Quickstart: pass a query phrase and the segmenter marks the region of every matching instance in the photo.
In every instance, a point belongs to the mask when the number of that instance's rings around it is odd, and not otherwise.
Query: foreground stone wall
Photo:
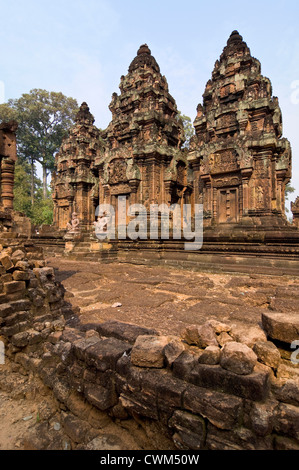
[[[101,324],[74,326],[75,314],[64,300],[64,289],[55,279],[53,268],[46,267],[40,250],[30,243],[24,244],[17,240],[7,243],[2,241],[0,260],[0,339],[5,342],[6,355],[25,371],[38,375],[53,392],[60,405],[62,426],[72,441],[73,448],[91,448],[90,443],[96,438],[100,414],[104,412],[119,423],[132,417],[152,439],[153,448],[162,449],[291,449],[299,450],[299,369],[290,360],[290,343],[299,332],[299,326],[291,318],[284,323],[283,336],[279,337],[281,317],[272,313],[261,318],[266,332],[241,341],[232,332],[229,325],[211,320],[203,325],[191,325],[178,337],[161,335],[156,331],[112,321]]]

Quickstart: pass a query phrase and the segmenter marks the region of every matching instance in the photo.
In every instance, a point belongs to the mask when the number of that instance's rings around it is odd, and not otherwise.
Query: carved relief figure
[[[114,159],[116,160],[112,160],[108,166],[109,170],[109,182],[112,184],[123,182],[127,181],[126,173],[127,167],[126,161],[121,159]]]
[[[95,230],[95,234],[102,234],[106,232],[107,232],[107,226],[110,219],[110,215],[106,212],[104,212],[103,215],[99,216],[98,215],[98,220],[94,222]]]
[[[80,222],[78,218],[78,214],[75,212],[72,213],[72,218],[70,223],[67,223],[67,227],[68,233],[78,233],[80,230]]]

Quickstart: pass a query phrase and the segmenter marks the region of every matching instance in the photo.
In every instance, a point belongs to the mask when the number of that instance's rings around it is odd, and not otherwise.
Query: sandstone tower
[[[14,120],[7,123],[2,123],[0,126],[0,228],[7,230],[12,227],[12,222],[13,202],[14,196],[13,192],[14,182],[14,173],[15,163],[17,159],[16,138],[17,123]]]
[[[112,114],[112,120],[105,131],[99,131],[94,125],[94,119],[86,103],[82,104],[74,125],[56,157],[56,171],[52,180],[54,204],[54,226],[64,231],[74,211],[78,214],[83,230],[93,231],[96,218],[96,207],[100,204],[108,204],[114,208],[117,223],[120,215],[118,201],[121,195],[126,201],[121,218],[126,225],[129,221],[128,205],[141,204],[149,211],[150,204],[191,204],[194,213],[194,204],[203,204],[204,213],[205,241],[210,235],[214,238],[221,233],[225,239],[233,233],[238,233],[240,238],[247,239],[249,232],[259,232],[258,238],[265,241],[264,232],[281,239],[295,236],[296,227],[289,224],[285,215],[285,188],[291,177],[291,148],[287,139],[282,137],[282,116],[277,98],[272,95],[271,81],[262,75],[260,62],[251,55],[249,48],[237,31],[233,31],[219,59],[216,63],[203,95],[203,104],[199,104],[194,125],[196,134],[191,140],[189,152],[182,148],[185,140],[183,127],[174,98],[170,95],[167,82],[149,48],[146,44],[141,46],[129,67],[127,75],[121,77],[119,94],[113,93],[109,108]]]
[[[59,152],[56,156],[55,161],[55,171],[52,177],[52,181],[54,208],[54,225],[57,230],[65,230],[73,212],[77,212],[82,226],[87,229],[92,227],[95,216],[95,209],[98,204],[98,183],[91,170],[96,157],[102,149],[103,145],[100,136],[100,132],[94,125],[94,116],[90,113],[88,105],[84,102],[81,106],[75,120],[75,125],[70,129],[69,134],[64,140]]]
[[[175,101],[169,93],[166,78],[161,75],[159,66],[145,43],[139,49],[136,56],[130,65],[127,76],[121,76],[120,89],[120,95],[114,93],[109,108],[112,113],[112,120],[105,132],[106,150],[94,161],[98,172],[99,188],[99,200],[103,203],[112,204],[117,212],[117,196],[126,196],[127,204],[141,203],[148,209],[151,203],[179,203],[190,196],[193,187],[187,180],[187,154],[181,151],[181,147],[184,142],[184,132],[182,122],[179,118]]]
[[[196,134],[191,144],[189,162],[194,172],[195,199],[204,204],[205,226],[216,226],[220,224],[242,224],[272,226],[285,225],[285,187],[291,176],[291,151],[289,141],[282,137],[282,119],[277,97],[272,97],[272,89],[270,80],[262,75],[260,62],[252,57],[249,49],[238,32],[233,31],[220,58],[216,61],[211,80],[208,81],[203,97],[203,105],[199,104],[197,110],[197,116],[194,122]]]

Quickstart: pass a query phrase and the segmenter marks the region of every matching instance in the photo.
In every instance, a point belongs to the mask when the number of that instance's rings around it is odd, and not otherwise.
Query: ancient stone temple
[[[99,182],[99,202],[113,205],[117,215],[117,201],[119,196],[125,196],[128,204],[142,203],[148,210],[149,204],[178,203],[189,200],[192,190],[192,181],[188,181],[188,166],[186,153],[181,151],[181,147],[185,140],[182,122],[178,117],[178,113],[175,101],[169,93],[166,78],[161,75],[159,66],[147,45],[142,45],[139,49],[135,58],[130,65],[127,76],[121,76],[120,89],[120,95],[114,93],[109,107],[112,113],[112,120],[105,132],[106,148],[95,160],[96,176]]]
[[[259,241],[274,240],[279,243],[286,239],[298,242],[299,234],[295,223],[291,226],[285,215],[285,188],[291,177],[291,148],[287,139],[282,137],[282,117],[277,98],[272,95],[271,81],[262,75],[260,62],[252,56],[248,47],[238,32],[234,31],[215,66],[203,96],[203,104],[198,105],[196,118],[194,122],[195,132],[188,151],[182,148],[185,140],[183,127],[175,101],[169,92],[167,82],[150,50],[146,44],[141,46],[129,67],[127,75],[121,77],[119,94],[113,93],[109,108],[113,118],[105,131],[99,131],[94,124],[94,119],[86,103],[82,104],[74,125],[56,157],[56,170],[52,181],[54,205],[54,225],[56,229],[78,234],[86,231],[95,234],[95,224],[104,224],[107,213],[97,220],[97,208],[101,203],[114,207],[116,228],[120,222],[127,225],[131,219],[128,209],[129,205],[142,204],[149,211],[150,205],[191,204],[193,216],[196,204],[202,204],[204,213],[204,245],[222,240],[228,241],[237,234],[238,241],[250,242],[254,238]],[[121,197],[125,203],[118,205]]]
[[[16,136],[17,124],[14,120],[9,122],[0,124],[0,129],[0,225],[1,229],[7,230],[12,227],[12,219],[11,215],[13,210],[13,202],[14,196],[13,192],[14,182],[14,169],[17,158],[16,141]]]
[[[199,104],[197,110],[197,116],[194,122],[196,134],[192,141],[189,157],[189,162],[194,173],[194,182],[195,200],[204,204],[205,226],[217,226],[221,224],[241,224],[274,226],[278,224],[285,224],[285,187],[291,176],[291,151],[289,141],[282,137],[282,119],[277,97],[272,96],[271,82],[261,74],[261,63],[252,57],[249,49],[238,32],[233,31],[220,58],[216,61],[212,76],[208,82],[203,97],[203,105]]]
[[[118,221],[118,200],[121,195],[126,201],[127,206],[137,203],[142,204],[148,209],[151,203],[165,204],[191,202],[192,188],[192,180],[188,175],[187,152],[180,150],[185,140],[182,121],[179,117],[175,101],[169,93],[166,78],[161,75],[159,66],[147,45],[141,45],[135,58],[130,65],[127,75],[121,77],[120,94],[114,93],[109,107],[112,114],[112,120],[106,130],[101,132],[93,125],[94,121],[87,105],[83,103],[77,116],[75,125],[70,131],[56,157],[56,171],[52,179],[54,206],[54,224],[57,229],[65,231],[74,211],[80,221],[82,229],[91,229],[95,220],[95,210],[98,204],[108,204],[113,206]],[[130,217],[124,213],[126,223]]]
[[[100,131],[93,125],[94,119],[85,101],[81,106],[75,120],[75,125],[70,129],[69,134],[63,143],[59,152],[56,156],[55,163],[55,171],[52,177],[52,181],[54,208],[54,225],[57,230],[65,230],[72,217],[72,213],[77,213],[81,226],[87,229],[91,227],[95,218],[95,209],[98,203],[98,182],[91,170],[96,158],[100,153],[103,146],[100,135]]]

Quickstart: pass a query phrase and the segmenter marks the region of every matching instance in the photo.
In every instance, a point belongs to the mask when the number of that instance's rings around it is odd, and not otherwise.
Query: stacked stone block
[[[26,371],[37,374],[52,391],[59,404],[61,426],[72,442],[72,448],[92,448],[99,433],[104,414],[117,421],[133,419],[147,431],[155,426],[155,441],[152,448],[193,450],[210,449],[266,450],[281,449],[299,449],[299,366],[291,362],[291,354],[287,355],[286,338],[289,331],[290,339],[297,330],[296,321],[289,318],[289,326],[283,329],[284,338],[275,339],[278,323],[282,321],[281,314],[270,314],[261,318],[266,332],[258,341],[240,341],[228,325],[211,320],[202,325],[191,325],[179,336],[165,336],[154,330],[112,321],[99,324],[79,325],[75,328],[67,327],[65,317],[72,313],[64,300],[63,288],[55,279],[53,269],[45,265],[41,252],[30,243],[21,244],[18,240],[2,248],[0,258],[0,298],[1,338],[6,342],[6,354]]]

